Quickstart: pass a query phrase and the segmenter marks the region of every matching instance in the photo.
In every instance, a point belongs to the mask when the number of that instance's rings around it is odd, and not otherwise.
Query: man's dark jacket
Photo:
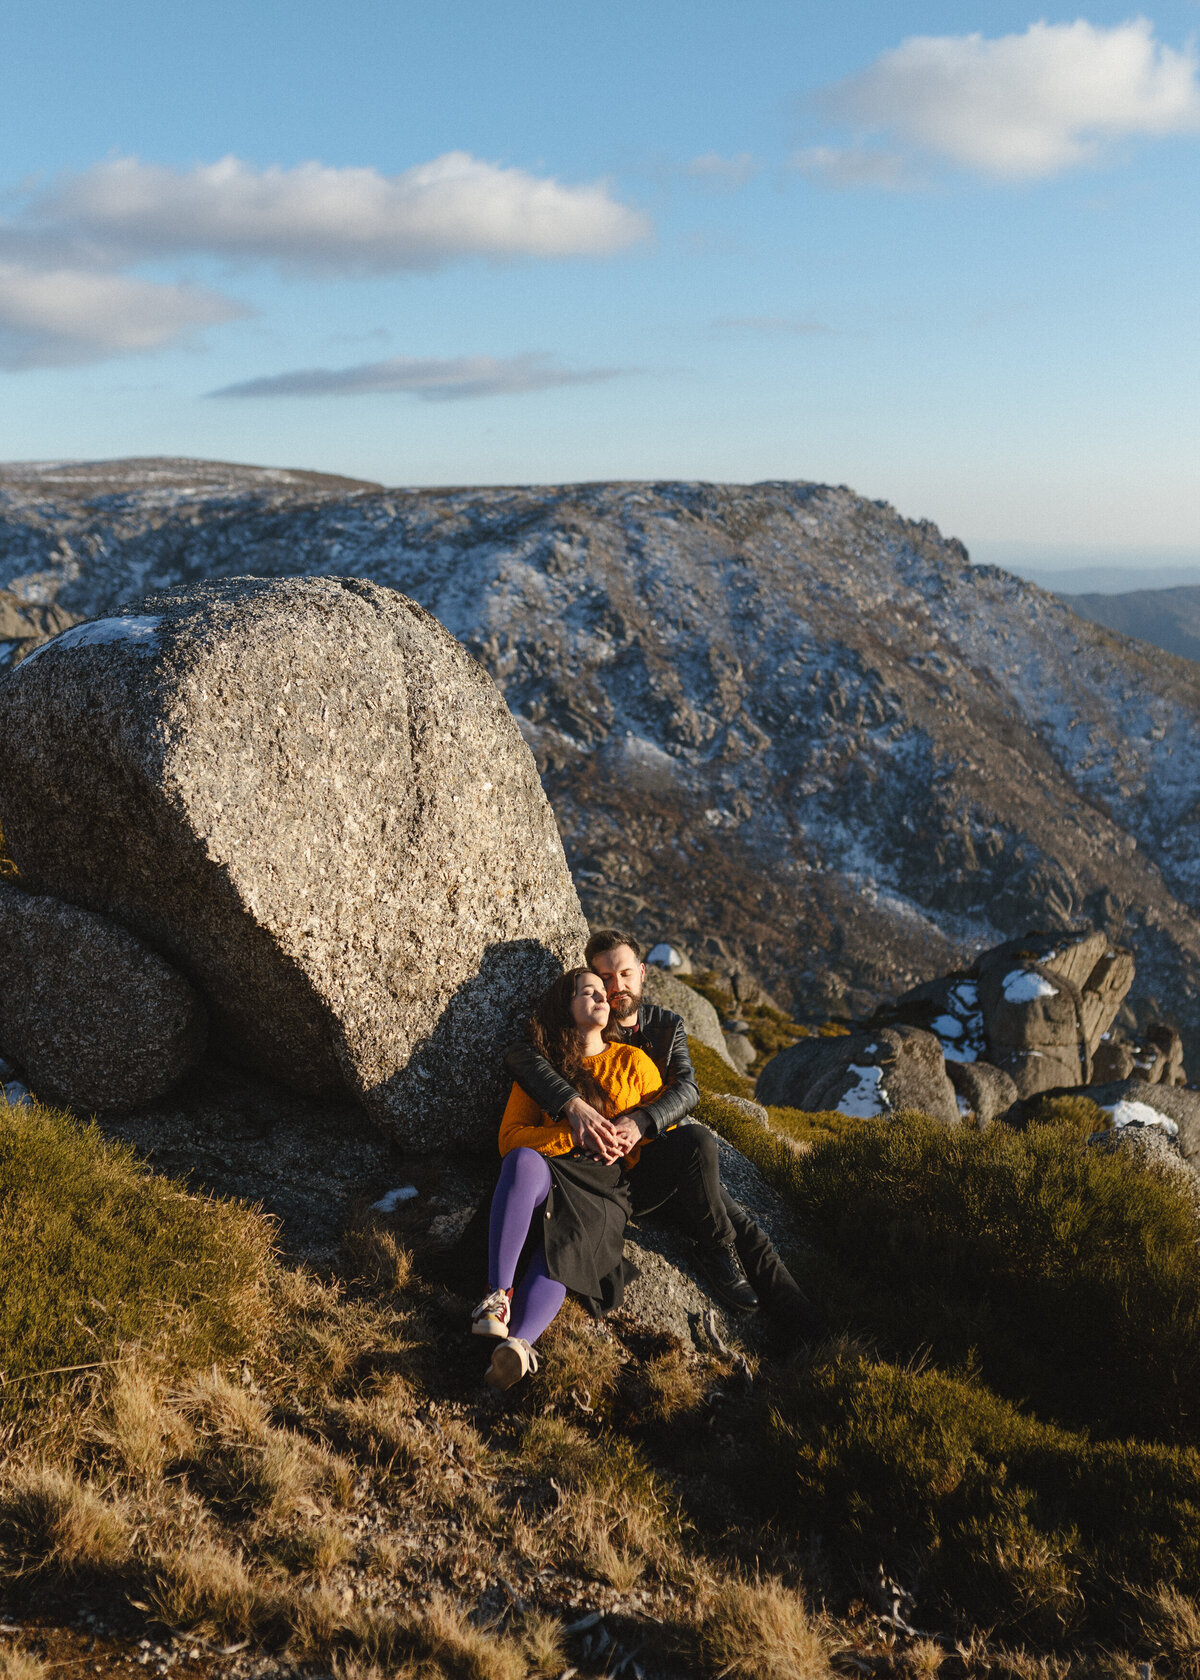
[[[612,1039],[633,1044],[650,1055],[664,1080],[663,1094],[645,1106],[634,1111],[645,1137],[654,1139],[686,1117],[697,1104],[699,1094],[688,1050],[686,1029],[682,1017],[658,1005],[642,1003],[636,1026],[613,1028]],[[512,1044],[504,1057],[507,1072],[550,1117],[555,1119],[568,1101],[579,1094],[526,1039]]]

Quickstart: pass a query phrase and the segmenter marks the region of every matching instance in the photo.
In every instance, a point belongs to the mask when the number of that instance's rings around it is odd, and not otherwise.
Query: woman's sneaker
[[[498,1288],[485,1297],[472,1312],[472,1334],[492,1338],[507,1339],[511,1307],[510,1292]]]
[[[525,1375],[538,1370],[538,1359],[529,1342],[522,1338],[508,1337],[494,1349],[490,1366],[485,1375],[485,1382],[494,1389],[502,1391],[509,1389]]]

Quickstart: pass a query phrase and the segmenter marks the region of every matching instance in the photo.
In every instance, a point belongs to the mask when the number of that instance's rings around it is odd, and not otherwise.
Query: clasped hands
[[[629,1115],[610,1120],[601,1114],[580,1096],[569,1100],[560,1113],[560,1118],[569,1128],[577,1146],[590,1156],[606,1164],[622,1159],[642,1139],[643,1133],[635,1117],[636,1111],[631,1111]]]

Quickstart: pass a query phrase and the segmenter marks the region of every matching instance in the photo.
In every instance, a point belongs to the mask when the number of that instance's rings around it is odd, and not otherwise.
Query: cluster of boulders
[[[85,1111],[127,1108],[151,1100],[194,1068],[207,1042],[226,1058],[309,1095],[348,1088],[399,1141],[423,1150],[491,1133],[504,1092],[501,1053],[536,994],[566,965],[579,961],[587,930],[532,755],[493,681],[438,622],[406,596],[358,579],[239,579],[176,589],[56,635],[0,677],[0,829],[17,878],[0,889],[0,1049],[38,1095]]]
[[[1200,1094],[1186,1089],[1182,1042],[1174,1027],[1152,1023],[1135,1038],[1118,1020],[1134,977],[1134,957],[1097,931],[1031,933],[982,953],[970,970],[924,982],[881,1010],[870,1022],[850,1028],[836,1026],[803,1038],[768,1061],[757,1079],[756,1095],[761,1103],[868,1117],[914,1107],[949,1125],[968,1115],[983,1125],[995,1120],[1022,1121],[1028,1099],[1049,1091],[1080,1091],[1110,1113],[1114,1129],[1153,1126],[1175,1141],[1185,1158],[1200,1160]]]

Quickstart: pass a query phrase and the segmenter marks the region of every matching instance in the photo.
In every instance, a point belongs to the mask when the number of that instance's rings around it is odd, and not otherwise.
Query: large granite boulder
[[[718,1053],[732,1067],[736,1067],[728,1048],[717,1011],[709,1001],[685,983],[657,967],[646,964],[643,993],[645,1000],[670,1010],[682,1017],[688,1034]]]
[[[214,1047],[231,1058],[312,1094],[348,1085],[392,1133],[417,1149],[492,1135],[505,1083],[500,1054],[532,999],[563,966],[579,960],[586,929],[534,760],[494,683],[438,622],[410,599],[361,579],[233,579],[152,596],[114,616],[69,629],[0,679],[0,827],[26,884],[114,917],[159,950],[199,987],[210,1009]]]
[[[1129,1124],[1161,1128],[1167,1135],[1173,1137],[1182,1158],[1200,1168],[1200,1092],[1161,1084],[1148,1084],[1136,1078],[1100,1085],[1090,1086],[1080,1094],[1094,1101],[1112,1116],[1114,1125]]]
[[[862,1118],[907,1109],[918,1109],[949,1125],[961,1118],[955,1092],[949,1080],[940,1042],[933,1034],[911,1026],[858,1029],[839,1037],[804,1037],[772,1058],[758,1075],[754,1094],[761,1104],[789,1106],[808,1111],[835,1111]]]
[[[1112,947],[1104,933],[1030,934],[984,953],[977,962],[979,1004],[990,1061],[1011,1076],[1021,1098],[1053,1088],[1089,1083],[1093,1057],[1105,1033],[1111,1026],[1134,978],[1133,958],[1128,951]]]
[[[160,956],[132,934],[105,917],[0,882],[0,1050],[21,1068],[27,1082],[40,1099],[82,1111],[130,1109],[155,1100],[179,1083],[198,1061],[207,1037],[206,1011],[194,988]]]

